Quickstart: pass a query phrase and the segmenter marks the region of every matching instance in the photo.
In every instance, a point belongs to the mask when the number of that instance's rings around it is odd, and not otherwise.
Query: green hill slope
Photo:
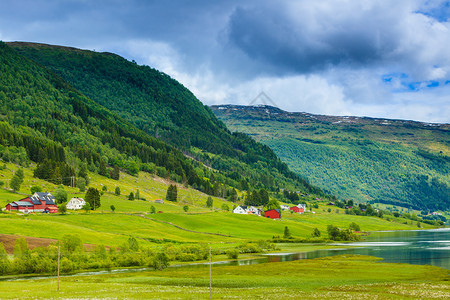
[[[140,168],[147,169],[164,168],[180,178],[192,173],[199,164],[185,158],[181,152],[159,140],[146,134],[80,93],[60,78],[41,66],[22,56],[5,44],[0,42],[0,114],[2,118],[0,136],[1,156],[5,160],[5,152],[14,152],[11,147],[25,148],[27,159],[45,165],[45,174],[41,174],[44,178],[67,184],[68,177],[75,176],[75,171],[85,168],[95,171],[99,170],[101,165],[118,166],[135,175]]]
[[[289,170],[286,164],[280,161],[270,148],[255,142],[244,134],[233,134],[228,131],[223,123],[216,118],[209,108],[204,106],[193,94],[179,83],[163,73],[146,66],[140,66],[117,55],[109,53],[100,53],[71,48],[29,43],[8,43],[21,54],[44,66],[62,78],[91,99],[115,113],[144,132],[164,140],[182,151],[188,156],[200,161],[207,166],[219,171],[227,178],[214,178],[234,188],[246,189],[247,185],[257,188],[264,188],[270,191],[276,191],[280,188],[294,189],[323,196],[323,192]],[[218,195],[219,191],[216,187],[214,193]]]
[[[446,124],[428,124],[410,121],[349,117],[340,117],[322,116],[303,113],[289,113],[272,107],[216,106],[211,108],[216,115],[228,125],[231,130],[244,132],[272,148],[280,158],[288,164],[291,169],[309,178],[311,182],[338,196],[363,201],[378,202],[418,208],[423,210],[450,209],[450,126]]]

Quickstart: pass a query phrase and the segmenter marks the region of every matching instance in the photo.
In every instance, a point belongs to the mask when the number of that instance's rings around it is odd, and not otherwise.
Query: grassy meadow
[[[170,181],[140,171],[138,178],[122,173],[119,181],[100,176],[96,174],[90,174],[90,186],[102,190],[103,185],[108,188],[101,197],[101,206],[95,211],[87,213],[83,211],[70,211],[65,214],[32,214],[24,215],[13,213],[0,214],[3,234],[8,234],[60,240],[66,234],[78,234],[84,243],[117,247],[124,243],[131,236],[135,237],[141,245],[159,247],[161,242],[192,243],[209,243],[216,247],[223,246],[223,243],[235,244],[251,240],[267,240],[275,236],[282,236],[286,225],[294,237],[309,237],[316,227],[325,235],[327,225],[332,224],[345,229],[350,223],[355,222],[365,231],[408,229],[417,229],[416,222],[398,218],[382,219],[375,217],[348,215],[341,209],[320,204],[318,209],[301,215],[283,212],[281,220],[273,220],[251,215],[238,215],[221,209],[224,203],[231,209],[240,203],[232,203],[213,196],[213,208],[206,208],[207,195],[195,190],[178,185],[178,201],[173,203],[166,201],[162,204],[153,202],[157,199],[164,199]],[[39,179],[33,178],[31,168],[26,168],[24,181],[19,192],[14,193],[6,189],[0,189],[0,204],[3,208],[8,203],[27,196],[31,187],[37,185],[42,187],[44,191],[54,192],[57,186]],[[18,166],[6,164],[7,168],[0,171],[0,177],[7,183]],[[69,197],[85,197],[77,188],[65,187]],[[128,201],[129,192],[135,193],[138,188],[142,200]],[[113,194],[117,185],[122,193],[118,196]],[[155,207],[157,214],[150,214],[151,206]],[[186,213],[182,208],[186,205],[190,206]],[[116,208],[115,213],[110,210],[111,204]],[[432,228],[428,225],[421,224],[426,228]]]
[[[402,299],[448,299],[450,295],[450,277],[447,270],[429,266],[384,263],[377,258],[365,256],[353,256],[349,255],[289,262],[239,266],[228,266],[214,265],[212,269],[212,299],[230,298],[251,299]],[[37,299],[42,298],[101,299],[165,299],[169,298],[184,299],[206,299],[210,298],[209,283],[209,268],[205,266],[192,267],[170,268],[160,271],[149,271],[132,273],[61,277],[59,292],[57,290],[57,278],[31,279],[25,281],[0,281],[1,299]]]

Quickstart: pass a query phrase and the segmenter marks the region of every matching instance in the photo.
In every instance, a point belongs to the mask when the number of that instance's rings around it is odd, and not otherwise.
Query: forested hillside
[[[9,43],[9,45],[25,56],[46,67],[92,100],[119,115],[125,120],[146,133],[169,143],[187,155],[220,172],[219,181],[229,186],[241,189],[263,188],[273,192],[283,188],[299,190],[324,196],[321,190],[312,186],[305,180],[288,169],[287,165],[280,160],[269,147],[254,141],[246,135],[229,132],[225,125],[187,89],[167,75],[147,66],[140,66],[117,55],[109,53],[100,53],[71,48],[29,43]],[[198,171],[200,179],[205,176],[205,171]]]
[[[135,175],[139,168],[153,170],[158,167],[165,169],[176,177],[182,178],[194,172],[195,164],[184,157],[180,151],[144,133],[89,99],[49,71],[17,53],[5,44],[0,43],[0,113],[2,117],[0,136],[0,144],[7,149],[13,147],[25,149],[28,159],[48,166],[46,178],[60,181],[75,175],[75,171],[88,168],[92,171],[98,170],[106,175],[106,165],[120,167]],[[104,169],[100,171],[102,165]]]
[[[309,178],[311,182],[340,197],[362,201],[385,203],[417,208],[427,211],[450,208],[450,126],[446,124],[429,124],[411,121],[348,117],[321,116],[304,113],[289,113],[273,107],[266,106],[252,107],[223,105],[211,107],[214,113],[234,131],[244,132],[267,145],[293,170]]]

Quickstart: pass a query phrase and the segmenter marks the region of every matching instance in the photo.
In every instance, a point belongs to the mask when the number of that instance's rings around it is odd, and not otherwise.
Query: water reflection
[[[357,248],[338,249],[326,250],[320,250],[304,253],[302,255],[296,254],[288,254],[278,260],[281,261],[287,261],[307,258],[309,259],[335,255],[348,254],[368,255],[384,258],[383,262],[400,263],[420,264],[422,265],[427,264],[437,266],[448,269],[450,269],[450,235],[450,229],[414,231],[401,231],[376,233],[366,238],[365,242],[360,242],[348,244],[335,244],[341,246],[357,246]],[[272,257],[273,261],[278,258]]]

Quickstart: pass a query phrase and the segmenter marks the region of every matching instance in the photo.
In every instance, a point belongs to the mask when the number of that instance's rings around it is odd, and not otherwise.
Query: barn
[[[28,213],[28,212],[32,212],[34,211],[33,206],[34,205],[27,201],[23,201],[26,199],[21,199],[23,200],[12,202],[6,205],[6,210],[11,211],[18,211]]]
[[[268,210],[264,212],[264,217],[274,219],[280,219],[281,217],[281,213],[279,209],[270,209],[272,210]]]
[[[46,193],[38,192],[29,197],[16,201],[10,203],[6,205],[6,210],[11,211],[15,210],[22,212],[40,212],[57,213],[58,209],[55,203],[55,198],[51,193]]]

